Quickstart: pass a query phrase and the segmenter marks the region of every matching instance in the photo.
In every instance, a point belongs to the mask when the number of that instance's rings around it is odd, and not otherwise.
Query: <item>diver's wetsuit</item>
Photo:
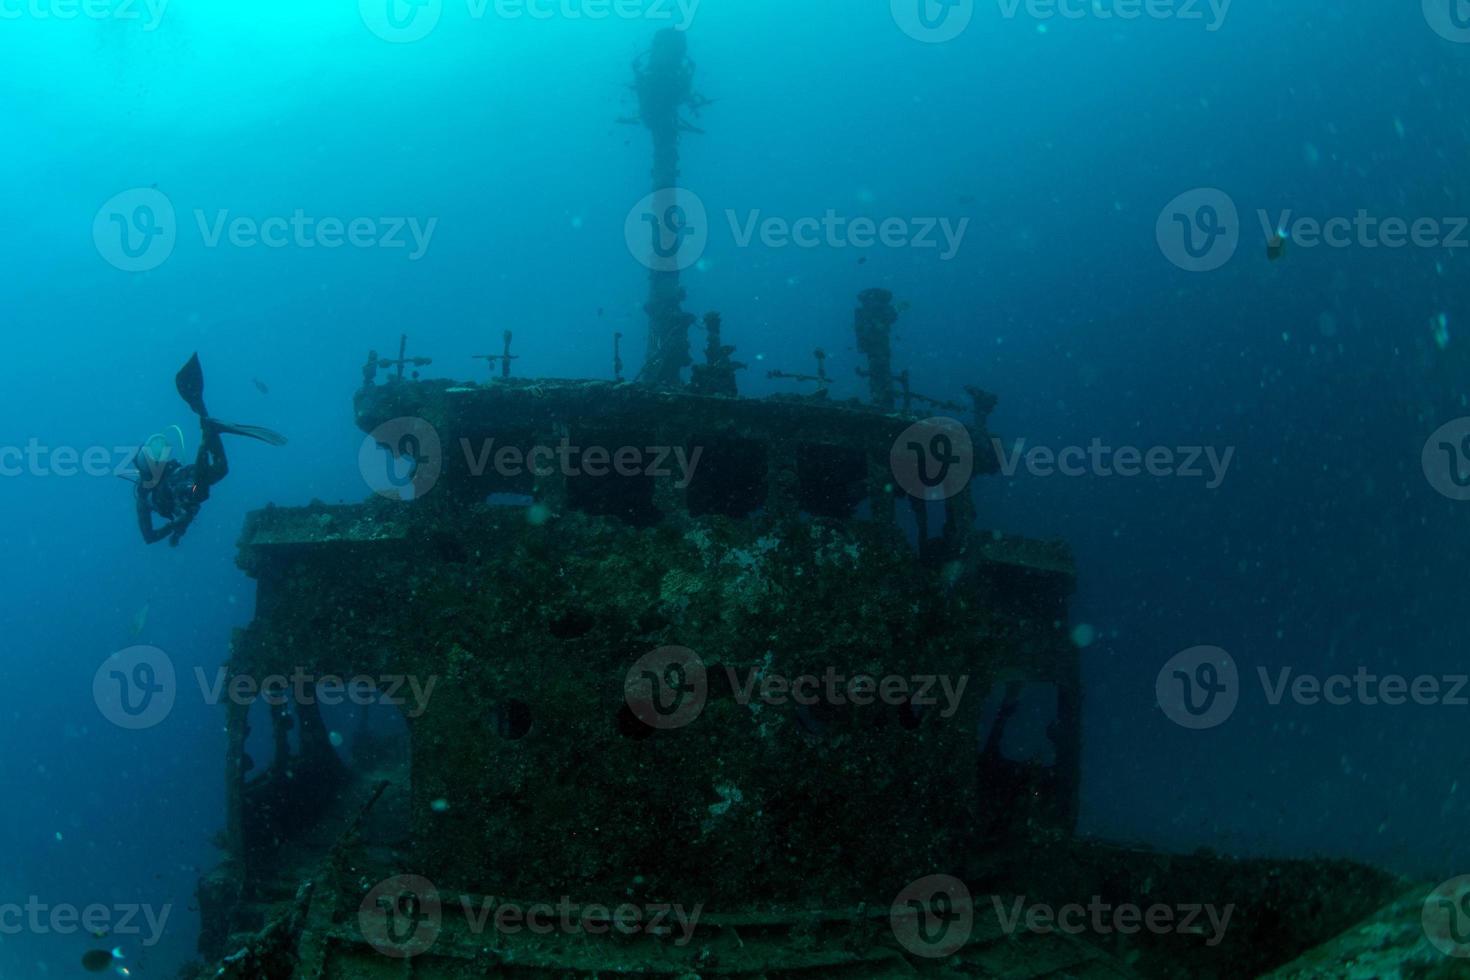
[[[222,422],[209,416],[203,401],[204,383],[202,370],[196,353],[175,378],[180,395],[200,419],[202,435],[200,449],[193,464],[184,465],[175,460],[162,463],[152,459],[146,451],[140,451],[136,461],[140,475],[135,496],[136,512],[140,530],[146,544],[154,544],[166,538],[175,547],[189,528],[203,503],[209,499],[211,488],[228,476],[229,466],[221,437],[225,434],[239,435],[277,446],[286,445],[286,438],[268,429]],[[154,526],[155,513],[166,522],[160,529]]]
[[[160,472],[153,472],[156,468],[145,462],[140,463],[140,479],[137,485],[136,507],[140,530],[146,544],[154,544],[168,537],[172,546],[176,546],[196,517],[201,506],[210,497],[210,489],[228,476],[229,466],[218,426],[206,417],[202,422],[203,439],[194,464],[184,466],[175,460],[165,464]],[[167,521],[162,528],[154,528],[155,513]]]

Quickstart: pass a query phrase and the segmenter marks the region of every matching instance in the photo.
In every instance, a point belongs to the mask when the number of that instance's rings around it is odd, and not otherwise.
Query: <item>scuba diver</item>
[[[178,393],[201,420],[202,441],[194,463],[185,465],[172,458],[172,447],[162,434],[154,436],[139,451],[134,460],[139,474],[135,495],[137,518],[145,543],[153,544],[168,538],[171,547],[177,545],[196,517],[202,504],[209,499],[211,488],[224,479],[230,469],[221,437],[225,434],[244,436],[275,446],[285,446],[286,438],[266,428],[227,423],[209,416],[203,402],[204,380],[199,358],[196,353],[175,377]],[[154,514],[165,521],[163,527],[154,527]]]

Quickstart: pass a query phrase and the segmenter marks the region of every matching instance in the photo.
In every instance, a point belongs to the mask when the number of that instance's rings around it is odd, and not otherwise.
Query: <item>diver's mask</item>
[[[182,456],[186,451],[183,432],[176,424],[163,432],[152,435],[140,448],[135,460],[141,484],[150,489],[157,486],[170,464],[175,458],[175,449],[174,440],[169,437],[170,432],[177,439],[178,455]]]

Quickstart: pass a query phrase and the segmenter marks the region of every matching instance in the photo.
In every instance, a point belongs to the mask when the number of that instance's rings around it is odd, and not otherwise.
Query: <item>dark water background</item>
[[[992,428],[1033,445],[1234,446],[1233,464],[1219,489],[1188,478],[992,477],[979,490],[983,522],[1008,531],[1067,538],[1080,563],[1074,621],[1088,624],[1084,830],[1170,848],[1244,854],[1351,856],[1436,880],[1467,870],[1467,706],[1271,706],[1251,696],[1225,726],[1196,734],[1173,725],[1154,705],[1154,677],[1170,655],[1201,643],[1225,647],[1243,669],[1463,673],[1467,507],[1434,492],[1419,459],[1430,432],[1466,412],[1464,248],[1296,249],[1268,264],[1255,211],[1444,218],[1467,214],[1465,85],[1470,49],[1431,31],[1418,4],[1357,0],[1234,4],[1215,31],[1205,21],[1005,18],[996,2],[977,4],[969,30],[948,44],[921,44],[899,29],[885,2],[704,0],[689,31],[708,134],[686,139],[684,175],[717,220],[703,264],[687,277],[691,310],[720,309],[752,395],[783,389],[764,370],[809,370],[812,347],[825,347],[842,396],[860,394],[850,316],[858,290],[881,285],[908,303],[896,349],[922,391],[952,398],[973,382],[1002,396]],[[175,421],[191,431],[170,379],[192,350],[202,352],[214,413],[288,432],[289,449],[234,445],[234,470],[179,550],[139,543],[127,484],[107,476],[1,478],[6,700],[0,704],[0,902],[173,904],[167,935],[134,975],[170,975],[195,942],[190,893],[222,820],[223,713],[185,695],[166,724],[139,734],[114,729],[92,704],[92,675],[149,606],[142,636],[187,670],[221,664],[231,630],[251,617],[254,589],[232,561],[244,513],[262,505],[362,499],[350,399],[367,349],[392,349],[401,330],[436,362],[428,375],[478,379],[502,329],[516,330],[519,374],[609,377],[611,332],[628,333],[627,361],[640,364],[645,273],[624,246],[624,218],[647,189],[647,135],[615,120],[630,113],[629,64],[664,20],[472,17],[451,1],[436,32],[416,43],[385,44],[349,2],[224,4],[175,0],[153,31],[134,20],[0,18],[0,316],[5,336],[0,443],[126,448]],[[401,249],[206,248],[194,211],[262,219],[301,210],[312,217],[438,219],[429,250],[415,262]],[[722,215],[968,218],[961,250],[738,247]],[[1198,186],[1225,189],[1240,207],[1245,241],[1230,264],[1207,275],[1180,271],[1160,252],[1154,226],[1168,201]],[[156,186],[178,210],[178,248],[158,269],[128,274],[104,261],[91,234],[99,207],[120,192]],[[0,937],[0,977],[74,976],[83,938],[25,934]],[[1447,314],[1451,340],[1436,344],[1431,322]]]

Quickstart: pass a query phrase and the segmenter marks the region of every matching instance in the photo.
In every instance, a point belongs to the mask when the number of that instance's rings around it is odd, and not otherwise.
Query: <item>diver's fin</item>
[[[176,377],[176,387],[181,397],[197,415],[204,419],[208,414],[203,400],[204,390],[204,378],[197,352],[178,373]]]
[[[287,438],[280,434],[267,428],[255,426],[234,424],[211,418],[206,418],[204,423],[220,433],[248,437],[275,446],[285,446],[288,442]]]

